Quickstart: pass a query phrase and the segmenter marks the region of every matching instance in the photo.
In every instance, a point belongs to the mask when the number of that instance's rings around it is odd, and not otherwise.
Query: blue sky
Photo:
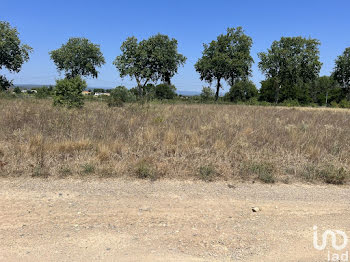
[[[107,62],[100,70],[99,79],[87,79],[89,87],[115,87],[116,85],[135,86],[134,82],[127,78],[122,80],[112,63],[116,56],[120,54],[120,47],[123,41],[129,36],[135,35],[139,40],[158,33],[166,34],[178,40],[180,52],[188,58],[186,64],[172,80],[178,90],[199,91],[207,83],[199,81],[199,76],[194,69],[194,64],[201,55],[203,43],[207,43],[216,38],[219,34],[224,33],[227,27],[233,27],[242,26],[247,34],[253,38],[253,46],[251,52],[254,60],[252,80],[260,87],[259,82],[264,79],[257,66],[258,61],[257,52],[266,51],[274,40],[279,40],[281,36],[300,36],[316,38],[321,41],[320,52],[321,61],[323,65],[320,75],[327,75],[332,71],[336,57],[342,53],[346,47],[350,47],[350,21],[349,16],[350,0],[319,1],[310,0],[280,1],[271,0],[261,1],[226,1],[222,0],[210,1],[193,1],[189,0],[163,1],[148,0],[140,1],[92,1],[88,0],[28,1],[0,0],[0,20],[8,21],[19,30],[21,41],[34,47],[34,52],[19,74],[9,74],[4,71],[9,78],[14,80],[14,84],[53,84],[57,78],[61,77],[49,57],[48,52],[58,48],[71,37],[86,37],[94,43],[99,44]]]

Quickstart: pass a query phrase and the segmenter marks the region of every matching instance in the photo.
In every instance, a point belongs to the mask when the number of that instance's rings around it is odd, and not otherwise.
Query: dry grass
[[[108,108],[104,103],[90,102],[81,110],[68,110],[60,108],[53,108],[50,101],[40,100],[0,100],[0,174],[12,176],[87,176],[92,175],[104,177],[116,176],[154,178],[202,179],[208,172],[206,167],[210,167],[210,180],[214,179],[233,180],[237,179],[250,180],[259,180],[266,183],[300,181],[316,181],[339,184],[347,182],[350,168],[350,111],[346,110],[305,109],[243,106],[235,105],[152,105],[142,106],[134,104],[119,108]]]

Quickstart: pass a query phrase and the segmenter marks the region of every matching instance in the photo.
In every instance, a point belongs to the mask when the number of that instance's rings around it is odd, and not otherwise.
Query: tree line
[[[330,76],[319,76],[322,64],[319,55],[320,40],[300,37],[283,37],[279,40],[272,43],[271,47],[264,52],[258,53],[259,60],[258,67],[265,76],[259,91],[250,79],[252,72],[253,59],[251,55],[252,38],[246,35],[242,27],[228,28],[226,32],[207,44],[203,44],[202,56],[198,60],[194,66],[199,75],[201,80],[208,82],[211,86],[203,88],[201,96],[204,100],[224,100],[234,102],[255,100],[278,104],[286,100],[305,105],[312,103],[320,105],[327,105],[331,103],[350,103],[350,47],[345,49],[343,53],[336,58],[334,70]],[[178,41],[163,34],[158,34],[140,41],[135,37],[128,37],[121,45],[121,53],[113,62],[121,78],[127,77],[136,81],[137,86],[130,91],[120,86],[111,94],[121,100],[132,97],[136,99],[155,96],[171,99],[175,93],[175,88],[171,83],[171,79],[186,62],[186,57],[178,52]],[[53,90],[54,104],[79,107],[83,105],[82,92],[87,86],[84,77],[98,78],[98,68],[105,64],[105,59],[98,45],[91,42],[85,38],[70,38],[67,42],[57,49],[50,52],[50,56],[59,71],[64,72],[65,78],[56,81],[56,85]],[[11,72],[19,72],[23,64],[29,60],[29,56],[33,49],[29,46],[21,43],[18,31],[7,22],[0,22],[0,69],[6,68]],[[0,74],[0,90],[7,90],[13,83]],[[224,81],[230,86],[230,90],[223,96],[219,95]],[[216,90],[210,89],[213,83]]]

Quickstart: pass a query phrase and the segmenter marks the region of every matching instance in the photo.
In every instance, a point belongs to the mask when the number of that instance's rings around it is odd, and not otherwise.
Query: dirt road
[[[313,247],[313,226],[317,224],[320,242],[323,231],[327,229],[338,229],[344,231],[350,236],[350,190],[349,186],[285,185],[239,184],[230,186],[223,182],[213,183],[175,181],[127,181],[118,179],[90,180],[65,179],[60,180],[0,178],[0,261],[205,261],[328,261],[328,250],[333,251],[329,241],[326,249],[320,252]],[[252,212],[252,206],[258,206],[262,211]],[[337,254],[349,250],[349,246]]]

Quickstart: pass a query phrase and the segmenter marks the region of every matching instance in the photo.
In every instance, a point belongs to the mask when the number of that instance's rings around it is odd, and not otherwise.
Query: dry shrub
[[[184,179],[192,179],[200,173],[200,167],[212,164],[219,175],[212,180],[222,179],[227,180],[240,178],[255,179],[268,183],[279,181],[307,181],[316,181],[339,184],[347,182],[350,168],[350,148],[348,144],[350,140],[350,110],[332,109],[263,107],[236,105],[194,105],[126,104],[121,108],[109,108],[106,104],[98,102],[87,102],[84,108],[79,110],[69,110],[52,107],[50,100],[14,99],[16,100],[0,100],[0,161],[7,164],[1,168],[3,174],[21,175],[44,174],[54,176],[63,176],[79,174],[92,174],[104,177],[113,176],[137,176],[150,179],[162,177]],[[88,166],[82,167],[86,163],[94,166],[93,173]],[[209,169],[202,168],[202,173],[207,175]],[[63,166],[71,171],[61,171]],[[311,166],[313,170],[306,170]]]

